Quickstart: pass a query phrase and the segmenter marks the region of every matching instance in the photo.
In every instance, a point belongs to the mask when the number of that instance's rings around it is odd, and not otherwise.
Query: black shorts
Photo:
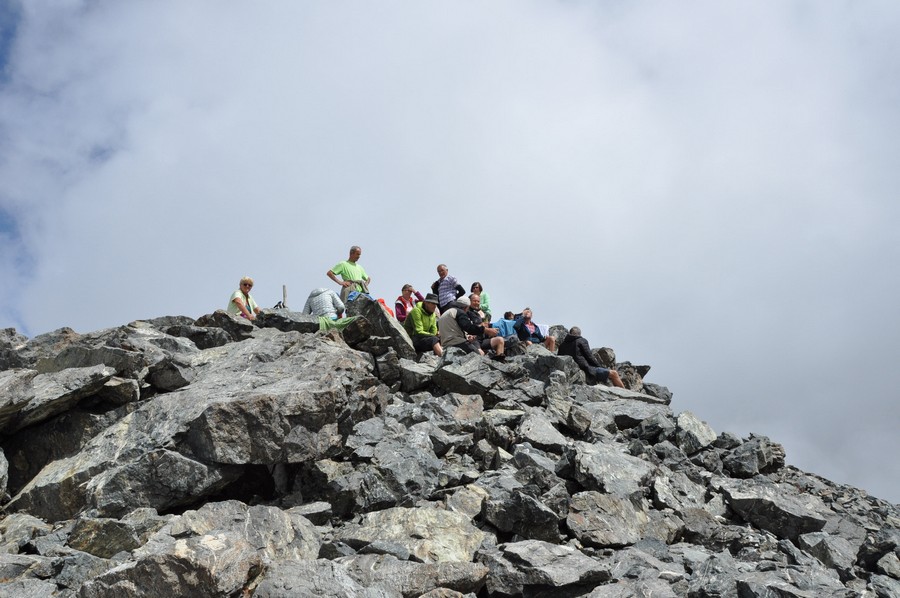
[[[477,341],[471,342],[468,341],[460,344],[454,345],[452,347],[458,348],[462,350],[466,353],[475,353],[479,352],[479,347]]]
[[[435,344],[439,342],[438,336],[419,336],[413,339],[413,345],[416,352],[421,353],[432,351]]]

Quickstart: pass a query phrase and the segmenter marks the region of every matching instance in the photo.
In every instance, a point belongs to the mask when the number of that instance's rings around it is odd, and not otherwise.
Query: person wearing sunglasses
[[[261,311],[250,293],[254,283],[252,278],[245,276],[239,281],[239,289],[232,294],[228,302],[227,311],[230,315],[235,316],[239,315],[250,320],[255,320],[257,314]]]

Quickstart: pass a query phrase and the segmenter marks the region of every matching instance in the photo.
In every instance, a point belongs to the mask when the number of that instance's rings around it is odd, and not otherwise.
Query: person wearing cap
[[[413,285],[409,284],[404,284],[401,290],[401,295],[396,299],[394,312],[397,320],[402,323],[406,320],[408,314],[417,303],[424,301],[424,299],[420,292],[414,289]]]
[[[569,331],[567,335],[560,345],[558,354],[572,357],[580,368],[587,374],[593,376],[603,383],[610,382],[615,386],[624,388],[624,385],[617,371],[603,367],[591,351],[588,341],[581,336],[581,329],[575,325]]]
[[[471,304],[467,297],[459,297],[438,319],[438,328],[441,341],[444,348],[457,347],[468,353],[476,352],[483,355],[483,352],[477,342],[477,335],[482,331],[482,327],[474,323],[468,312]]]
[[[438,334],[437,317],[436,313],[438,301],[437,295],[433,293],[428,293],[421,302],[415,304],[406,316],[403,322],[404,328],[409,335],[417,352],[423,353],[429,350],[433,351],[435,355],[441,356],[443,352],[442,346]]]

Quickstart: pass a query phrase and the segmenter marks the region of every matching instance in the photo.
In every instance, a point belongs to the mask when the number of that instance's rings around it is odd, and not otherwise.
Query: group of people
[[[394,306],[393,314],[409,334],[417,353],[431,352],[440,357],[447,348],[456,347],[467,353],[479,353],[501,362],[506,360],[506,347],[511,343],[542,344],[550,351],[556,351],[555,338],[542,333],[539,325],[534,322],[532,310],[526,307],[518,315],[508,310],[498,321],[492,322],[489,299],[480,282],[472,283],[469,294],[450,273],[445,263],[437,266],[438,279],[431,285],[431,292],[424,296],[410,284],[404,284]],[[347,260],[338,263],[325,274],[342,288],[340,295],[327,288],[317,288],[310,293],[302,311],[319,317],[323,329],[345,327],[353,318],[343,318],[346,302],[354,299],[358,293],[367,294],[371,279],[358,261],[362,253],[360,246],[352,246]],[[580,328],[572,327],[559,347],[559,355],[570,355],[586,374],[619,387],[624,386],[618,373],[601,365],[591,351],[588,341],[582,337]],[[240,282],[240,288],[230,296],[227,312],[253,320],[260,310],[250,294],[254,282],[250,277],[243,277]]]

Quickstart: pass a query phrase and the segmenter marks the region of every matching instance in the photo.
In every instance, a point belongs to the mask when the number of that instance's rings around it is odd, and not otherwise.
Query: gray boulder
[[[390,315],[379,302],[370,299],[364,295],[360,295],[353,301],[347,302],[347,316],[362,316],[370,323],[376,336],[389,337],[393,343],[393,347],[399,357],[413,360],[417,357],[411,340],[400,322]]]
[[[782,446],[772,442],[765,436],[757,436],[730,451],[722,460],[723,466],[733,477],[744,478],[749,478],[761,473],[767,473],[783,467],[785,463],[785,453]]]
[[[388,555],[357,555],[337,558],[336,562],[344,566],[351,577],[366,588],[381,588],[397,590],[406,598],[418,598],[434,590],[442,589],[460,593],[471,593],[480,591],[484,585],[488,570],[483,564],[469,562],[450,562],[422,563],[403,561]]]
[[[717,436],[710,426],[696,417],[693,413],[687,411],[677,415],[677,422],[676,439],[679,447],[689,456],[712,444],[716,440]]]
[[[567,450],[566,455],[568,462],[572,465],[575,477],[585,488],[626,498],[633,493],[638,492],[647,485],[653,469],[647,462],[626,454],[614,444],[575,442],[573,448]]]
[[[320,330],[319,318],[314,315],[291,311],[287,309],[263,309],[257,316],[255,322],[258,327],[265,328],[274,328],[284,332],[296,331],[302,333],[314,333]]]
[[[779,538],[785,538],[796,542],[801,535],[822,530],[828,519],[822,514],[828,510],[821,500],[811,495],[805,494],[801,495],[791,488],[759,478],[748,480],[739,480],[723,479],[716,484],[725,496],[730,507],[743,519],[762,529],[769,531]]]
[[[0,385],[5,389],[0,397],[0,433],[9,434],[25,427],[39,423],[70,409],[82,399],[92,395],[102,388],[115,373],[114,369],[101,365],[72,368],[63,371],[45,374],[38,374],[32,370],[9,370],[0,372]]]
[[[486,588],[491,593],[514,596],[529,595],[537,589],[550,589],[571,591],[577,589],[588,590],[611,578],[608,565],[585,555],[574,548],[535,540],[502,544],[496,547],[488,547],[479,554],[478,560],[489,568]]]
[[[573,495],[569,504],[569,511],[566,521],[567,527],[578,540],[586,546],[605,547],[619,547],[637,543],[642,537],[643,530],[649,521],[644,506],[638,507],[629,499],[593,491],[587,491]]]
[[[486,535],[473,525],[468,518],[458,513],[431,508],[409,508],[395,507],[365,514],[359,524],[347,524],[335,534],[335,539],[358,549],[375,541],[395,542],[404,546],[415,560],[425,563],[460,562],[471,562]]]

